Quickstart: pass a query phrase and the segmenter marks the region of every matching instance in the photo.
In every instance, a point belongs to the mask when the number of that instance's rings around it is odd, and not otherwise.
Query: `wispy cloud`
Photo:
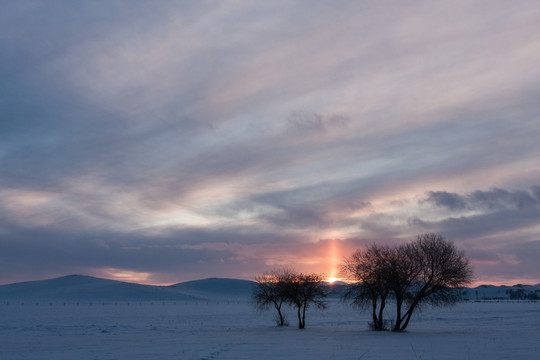
[[[537,253],[539,207],[540,69],[540,11],[534,0],[508,6],[502,1],[436,3],[417,2],[302,2],[149,2],[120,0],[107,2],[2,2],[1,24],[0,95],[0,258],[2,282],[75,272],[137,274],[157,283],[222,274],[245,277],[278,264],[297,265],[305,269],[327,271],[323,260],[331,238],[342,253],[374,241],[399,242],[423,231],[441,231],[469,250],[480,277],[526,278],[540,272],[529,256]]]

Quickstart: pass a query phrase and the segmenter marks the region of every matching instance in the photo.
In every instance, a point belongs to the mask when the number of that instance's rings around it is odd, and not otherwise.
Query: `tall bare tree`
[[[433,233],[418,235],[414,242],[406,244],[399,248],[405,261],[410,262],[406,266],[410,271],[411,279],[399,279],[396,284],[401,283],[407,308],[403,313],[398,307],[393,331],[402,331],[406,329],[413,313],[421,304],[429,304],[435,306],[445,306],[453,304],[461,298],[456,288],[468,284],[472,279],[473,273],[468,260],[464,252],[457,249],[454,244],[441,235]],[[399,304],[396,301],[396,307],[404,304]]]
[[[387,246],[371,245],[365,250],[358,251],[349,258],[343,267],[343,271],[353,277],[357,282],[352,285],[346,295],[355,305],[366,306],[370,303],[372,307],[373,329],[380,330],[385,328],[383,313],[387,296],[394,296],[396,311],[393,331],[404,331],[407,327],[414,311],[423,304],[429,304],[437,306],[450,305],[456,302],[460,298],[456,288],[469,283],[472,277],[472,271],[467,258],[463,252],[456,249],[453,243],[438,234],[427,233],[418,236],[415,240],[410,243],[393,247]]]
[[[351,257],[347,259],[341,270],[342,277],[358,280],[349,284],[344,295],[345,300],[351,301],[353,305],[361,308],[371,306],[372,312],[372,321],[369,325],[375,330],[385,330],[385,323],[383,316],[387,298],[390,292],[390,288],[386,280],[385,271],[386,265],[394,255],[395,250],[388,246],[384,246],[373,244],[365,249],[356,251]]]

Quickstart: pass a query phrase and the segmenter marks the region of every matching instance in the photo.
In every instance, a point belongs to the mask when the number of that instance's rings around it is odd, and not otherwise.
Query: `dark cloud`
[[[326,228],[337,227],[344,225],[348,216],[356,211],[369,207],[370,203],[362,198],[363,192],[359,190],[359,185],[352,182],[348,184],[330,182],[328,183],[320,183],[314,186],[298,187],[291,190],[269,192],[257,195],[246,200],[246,202],[258,206],[270,207],[276,211],[271,211],[269,215],[263,215],[261,219],[281,228],[315,229],[319,231]]]
[[[503,209],[509,207],[520,209],[534,208],[540,206],[540,198],[534,197],[534,188],[532,192],[520,190],[511,192],[506,190],[496,188],[489,191],[476,191],[470,194],[469,196],[472,206],[478,206],[485,207],[491,210]]]
[[[466,194],[448,193],[443,191],[427,193],[427,202],[433,203],[440,207],[452,210],[452,213],[464,211],[462,216],[448,216],[438,220],[429,219],[427,213],[423,216],[416,216],[408,218],[408,226],[418,232],[429,231],[440,232],[468,247],[468,252],[471,257],[478,265],[480,271],[497,272],[499,276],[508,271],[514,274],[521,268],[524,274],[535,266],[531,256],[527,255],[527,251],[537,252],[532,245],[536,243],[525,234],[533,234],[540,218],[540,202],[536,194],[537,185],[528,190],[508,190],[497,188],[489,190],[479,190]],[[459,206],[454,206],[455,198],[462,202]],[[501,265],[500,269],[495,271],[497,264]]]
[[[443,206],[451,210],[459,210],[464,209],[467,205],[466,199],[458,194],[446,192],[447,191],[431,191],[427,193],[427,197],[426,201],[431,202],[438,206]]]
[[[508,209],[515,209],[519,210],[532,209],[540,207],[540,197],[538,197],[538,186],[534,186],[529,190],[522,190],[510,191],[498,188],[494,188],[487,191],[478,190],[468,194],[463,195],[455,193],[451,193],[444,191],[430,191],[426,193],[427,197],[425,201],[430,202],[440,207],[445,207],[451,210],[476,209],[483,209],[487,211],[498,211]]]

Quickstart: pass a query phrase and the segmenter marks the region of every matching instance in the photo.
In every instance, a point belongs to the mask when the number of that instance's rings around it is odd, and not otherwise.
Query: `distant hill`
[[[184,282],[173,285],[171,287],[175,288],[182,292],[182,293],[197,297],[219,299],[246,299],[250,297],[254,285],[255,285],[254,281],[220,278],[209,278],[207,279]]]
[[[245,297],[249,282],[241,280],[221,279],[210,279],[177,284],[172,286],[158,286],[144,285],[79,275],[70,275],[54,279],[24,282],[0,286],[0,300],[40,300],[73,301],[174,301],[207,300]]]
[[[483,285],[473,288],[462,288],[461,291],[463,299],[472,300],[490,300],[503,299],[526,300],[540,300],[540,284],[534,285],[526,285],[518,284],[511,286],[505,286]]]
[[[218,278],[213,278],[184,282],[169,286],[158,286],[144,285],[79,275],[70,275],[53,279],[17,283],[0,286],[0,301],[129,301],[196,301],[200,300],[213,301],[236,300],[249,300],[255,282],[245,280]],[[503,286],[483,285],[473,288],[463,288],[459,290],[463,298],[469,300],[512,299],[540,299],[540,285],[519,285]],[[330,288],[329,298],[340,298],[346,288],[346,283],[334,283]]]

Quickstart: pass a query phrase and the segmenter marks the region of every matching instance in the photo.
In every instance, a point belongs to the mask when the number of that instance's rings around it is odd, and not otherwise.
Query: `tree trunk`
[[[412,312],[410,313],[405,317],[405,321],[402,326],[401,325],[400,331],[404,331],[406,328],[408,324],[412,314]]]
[[[278,313],[280,324],[278,325],[283,326],[285,325],[285,321],[283,313],[281,312],[282,302],[283,301],[274,300],[273,303],[274,307]]]
[[[401,331],[401,323],[403,319],[402,320],[401,313],[401,309],[403,301],[404,300],[398,299],[396,297],[396,317],[395,324],[393,330],[394,331]]]
[[[377,302],[376,298],[372,297],[372,310],[373,328],[375,330],[379,330],[378,328],[379,320],[378,322],[377,311]]]
[[[284,326],[284,317],[280,309],[281,308],[277,308],[278,313],[280,322],[280,326]]]
[[[297,312],[299,323],[299,329],[303,329],[304,327],[304,326],[301,315],[301,306],[298,306]]]
[[[400,331],[404,331],[408,325],[409,322],[413,312],[418,303],[418,301],[414,301],[416,302],[413,302],[403,317],[404,317],[405,321],[401,326],[399,330]]]
[[[381,298],[381,302],[379,310],[378,323],[376,331],[377,330],[384,330],[383,309],[384,311],[385,303],[385,299]]]
[[[304,304],[302,312],[302,328],[305,328],[305,316],[307,304]]]

